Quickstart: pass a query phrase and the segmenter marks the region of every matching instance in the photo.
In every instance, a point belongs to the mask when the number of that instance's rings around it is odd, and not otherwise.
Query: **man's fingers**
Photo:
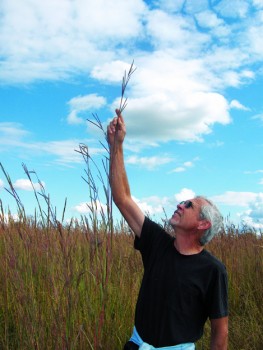
[[[117,117],[113,118],[113,120],[109,123],[108,127],[108,131],[111,133],[115,132],[115,130],[117,123]]]
[[[116,109],[115,111],[118,117],[118,123],[119,123],[123,124],[124,122],[123,116],[122,115],[119,109]]]

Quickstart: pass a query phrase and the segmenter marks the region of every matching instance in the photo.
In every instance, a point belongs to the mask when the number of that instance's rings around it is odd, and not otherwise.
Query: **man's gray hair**
[[[211,227],[205,231],[203,235],[200,239],[200,244],[203,246],[209,242],[216,234],[220,233],[223,229],[223,218],[220,212],[214,203],[209,200],[206,197],[200,196],[195,197],[206,201],[208,205],[202,205],[200,211],[200,218],[203,219],[207,220],[211,223]]]

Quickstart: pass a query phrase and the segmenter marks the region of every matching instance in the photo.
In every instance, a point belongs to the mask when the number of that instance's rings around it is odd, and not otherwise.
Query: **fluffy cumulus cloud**
[[[125,111],[126,124],[129,131],[129,137],[136,141],[141,140],[147,140],[148,142],[177,140],[184,141],[202,141],[202,135],[210,133],[214,124],[219,123],[226,125],[231,121],[228,110],[229,108],[228,103],[224,97],[219,93],[211,91],[207,82],[203,81],[198,78],[204,74],[204,67],[202,62],[176,60],[170,55],[163,53],[157,53],[148,60],[144,58],[138,61],[139,68],[132,78],[130,96],[128,102],[130,107]],[[113,105],[117,105],[118,101],[114,101]],[[216,104],[217,108],[213,108]]]
[[[263,59],[262,29],[262,18],[260,1],[236,0],[231,1],[225,0],[214,2],[188,0],[184,1],[166,1],[160,0],[150,3],[139,0],[77,0],[73,2],[69,0],[48,0],[40,3],[28,0],[21,2],[14,0],[3,0],[1,5],[0,44],[1,59],[0,80],[7,84],[29,83],[39,80],[62,80],[75,78],[83,74],[99,83],[116,84],[129,63],[134,59],[138,68],[129,85],[129,107],[125,115],[130,139],[149,144],[153,142],[182,141],[202,141],[204,135],[211,133],[215,123],[226,125],[231,122],[229,108],[246,109],[241,100],[230,105],[223,93],[227,87],[238,87],[253,80],[254,76],[249,67]],[[107,106],[107,102],[104,96],[90,95],[73,97],[68,103],[69,107],[68,122],[72,124],[82,124],[85,112]],[[116,101],[112,101],[112,108],[116,105]]]
[[[182,201],[190,199],[195,197],[196,194],[195,193],[193,190],[187,188],[183,188],[179,193],[175,194],[175,196],[174,196],[177,203],[176,204],[180,203]]]
[[[0,43],[2,60],[1,79],[10,82],[28,82],[38,79],[63,79],[80,70],[90,70],[96,63],[98,59],[102,62],[115,56],[114,50],[117,43],[126,42],[138,36],[141,30],[141,20],[145,11],[145,6],[143,0],[128,0],[124,2],[120,0],[89,0],[85,1],[79,0],[73,2],[69,0],[49,0],[42,2],[36,2],[28,0],[21,2],[14,0],[3,0],[1,4],[1,28]]]
[[[257,229],[255,230],[263,229],[263,193],[245,192],[232,192],[230,191],[218,196],[213,196],[211,199],[216,203],[224,204],[230,206],[244,207],[244,210],[238,214],[239,218],[242,222],[250,227]]]
[[[95,111],[94,110],[102,108],[106,103],[106,99],[103,97],[96,94],[91,94],[83,96],[78,96],[71,99],[68,103],[70,110],[70,112],[67,118],[68,123],[71,124],[82,124],[85,120],[80,116],[84,113],[91,110]]]
[[[217,203],[221,203],[226,205],[233,206],[247,207],[248,206],[250,202],[254,201],[257,196],[257,194],[252,192],[243,192],[227,191],[221,195],[213,196],[211,199]]]
[[[99,201],[96,201],[92,203],[90,202],[83,202],[77,205],[73,208],[74,210],[81,214],[93,214],[100,215],[103,213],[105,214],[107,211],[107,206]]]
[[[13,183],[13,187],[17,190],[33,191],[35,188],[35,190],[39,190],[43,187],[45,187],[45,183],[43,182],[40,183],[42,184],[36,183],[34,183],[32,184],[29,179],[18,179]]]
[[[145,198],[139,199],[135,197],[133,197],[134,200],[143,212],[147,215],[152,216],[156,215],[160,216],[164,216],[164,210],[167,206],[169,202],[168,197],[160,198],[156,196],[153,196]]]
[[[245,224],[256,229],[257,230],[263,230],[263,193],[259,193],[255,195],[255,199],[249,203],[248,209],[244,212],[240,214],[240,218],[244,224]]]

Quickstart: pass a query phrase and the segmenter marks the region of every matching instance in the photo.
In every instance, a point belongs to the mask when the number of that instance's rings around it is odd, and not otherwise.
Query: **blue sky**
[[[36,172],[60,217],[67,197],[66,219],[89,213],[89,191],[85,180],[85,165],[80,155],[75,151],[81,143],[86,144],[93,159],[100,166],[105,152],[99,141],[103,140],[103,135],[87,121],[96,112],[105,127],[114,114],[114,110],[120,103],[121,83],[124,72],[128,70],[133,60],[136,67],[126,91],[128,104],[123,114],[127,125],[127,135],[125,143],[125,158],[132,194],[143,210],[158,219],[163,217],[163,207],[169,217],[179,201],[201,194],[215,201],[225,217],[236,223],[246,223],[258,229],[263,229],[263,166],[262,162],[263,140],[263,67],[263,0],[159,0],[153,1],[131,0],[22,0],[1,0],[0,9],[0,159],[24,205],[28,214],[32,214],[37,204],[21,163]],[[8,186],[4,173],[0,173],[0,194],[5,211],[16,213],[15,200],[3,189]],[[101,205],[106,202],[100,190]]]

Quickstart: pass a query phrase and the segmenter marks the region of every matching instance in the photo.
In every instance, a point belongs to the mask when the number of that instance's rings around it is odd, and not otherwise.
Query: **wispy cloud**
[[[147,169],[152,170],[165,164],[172,162],[173,160],[171,157],[163,156],[142,157],[140,157],[134,155],[127,157],[126,162],[126,164],[129,164],[138,165]]]
[[[245,174],[254,174],[263,173],[263,169],[257,169],[259,170],[249,171],[245,171]]]
[[[263,121],[263,113],[260,113],[255,115],[251,118],[254,119],[258,119],[262,121]]]
[[[0,123],[0,153],[9,151],[10,147],[14,147],[19,150],[17,154],[17,158],[28,156],[36,156],[43,155],[46,157],[50,157],[49,162],[56,162],[62,164],[71,164],[83,162],[82,156],[74,150],[79,150],[79,143],[92,145],[96,143],[95,147],[89,146],[89,154],[92,156],[104,153],[104,150],[97,145],[97,143],[92,140],[84,139],[73,139],[57,141],[51,141],[45,142],[28,140],[27,136],[31,134],[26,130],[25,130],[21,124],[13,123]]]
[[[30,134],[31,133],[23,128],[22,124],[13,122],[0,122],[0,144],[8,144],[9,142],[18,141],[24,137]]]
[[[182,165],[177,167],[169,172],[170,173],[177,173],[186,171],[187,169],[192,167],[194,166],[194,162],[195,160],[196,162],[199,158],[198,157],[194,159],[194,161],[189,161],[184,162]]]
[[[4,188],[4,184],[3,180],[0,179],[0,190]]]
[[[236,100],[232,100],[230,103],[230,108],[232,108],[246,111],[250,111],[250,108],[247,107],[243,105],[238,101]]]

